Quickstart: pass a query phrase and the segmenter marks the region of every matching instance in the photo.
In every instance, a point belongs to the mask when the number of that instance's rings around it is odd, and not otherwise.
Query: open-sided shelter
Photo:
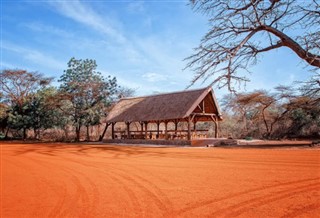
[[[168,130],[167,126],[169,122],[173,122],[175,125],[175,133],[177,134],[179,122],[187,122],[186,136],[189,141],[191,139],[192,129],[192,123],[195,128],[197,122],[202,121],[211,121],[215,123],[215,137],[218,137],[218,122],[222,120],[222,115],[213,91],[211,87],[201,89],[193,90],[187,90],[178,92],[159,94],[148,96],[124,98],[120,99],[118,103],[114,105],[107,117],[107,125],[111,125],[112,129],[112,138],[115,139],[115,124],[119,122],[123,122],[127,124],[125,138],[131,138],[135,137],[132,130],[130,130],[130,123],[135,122],[139,122],[141,126],[139,137],[147,139],[151,135],[151,131],[148,131],[148,124],[153,123],[157,123],[157,130],[153,131],[158,139],[160,131],[159,128],[161,123],[165,123],[164,138],[168,140]]]

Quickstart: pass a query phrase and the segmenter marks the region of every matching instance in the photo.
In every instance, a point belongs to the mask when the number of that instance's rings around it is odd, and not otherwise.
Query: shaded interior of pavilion
[[[180,119],[161,121],[141,122],[126,122],[118,123],[114,122],[109,124],[111,128],[111,139],[143,139],[154,140],[158,139],[171,140],[188,140],[200,138],[204,138],[213,137],[217,138],[219,134],[218,122],[216,118],[209,116],[200,118],[195,116],[185,119]]]

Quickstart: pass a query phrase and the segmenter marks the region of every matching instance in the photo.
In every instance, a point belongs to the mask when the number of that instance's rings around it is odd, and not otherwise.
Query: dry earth
[[[7,143],[1,145],[1,217],[134,217],[315,217],[320,214],[320,149],[243,149],[203,148],[170,148],[127,146],[51,144],[11,144]]]

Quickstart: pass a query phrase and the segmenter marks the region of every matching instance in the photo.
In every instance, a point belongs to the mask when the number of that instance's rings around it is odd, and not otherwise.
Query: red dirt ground
[[[94,145],[46,144],[11,144],[7,143],[1,145],[1,217],[134,217],[315,217],[320,214],[320,149],[243,149],[203,148],[170,148],[127,146]]]

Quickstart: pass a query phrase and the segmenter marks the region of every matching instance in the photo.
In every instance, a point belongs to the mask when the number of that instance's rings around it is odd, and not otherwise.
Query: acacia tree
[[[24,131],[22,135],[24,140],[26,137],[26,131],[33,127],[33,120],[31,114],[31,102],[34,97],[35,93],[42,88],[46,86],[51,83],[52,78],[46,78],[41,74],[37,72],[29,72],[25,70],[2,70],[0,74],[0,89],[2,93],[4,101],[5,101],[9,112],[8,116],[7,125],[15,129]]]
[[[319,96],[310,95],[310,96],[302,95],[301,90],[290,87],[283,86],[275,87],[275,91],[269,92],[263,90],[259,90],[247,93],[238,93],[240,94],[231,93],[224,97],[223,107],[232,122],[234,128],[229,128],[227,123],[227,129],[232,132],[227,134],[241,136],[242,137],[249,136],[268,138],[275,138],[309,136],[319,136],[320,130],[320,105]]]
[[[76,132],[76,141],[80,141],[80,133],[82,125],[87,127],[87,140],[89,140],[89,126],[98,124],[102,116],[104,116],[104,108],[110,105],[111,100],[117,89],[117,82],[115,77],[111,78],[111,76],[104,78],[101,73],[96,71],[97,65],[95,60],[87,59],[86,60],[71,58],[68,64],[68,68],[60,78],[59,82],[63,82],[60,86],[60,95],[63,102],[61,109],[64,111],[67,116],[70,116]]]
[[[314,75],[307,81],[302,83],[302,87],[301,85],[300,90],[301,91],[303,95],[308,96],[311,98],[315,99],[314,103],[320,103],[320,72],[319,72]]]
[[[318,0],[307,0],[302,2],[294,0],[240,0],[236,1],[230,0],[191,0],[193,8],[209,16],[209,20],[210,30],[203,38],[199,47],[197,47],[194,54],[187,58],[188,62],[187,67],[194,69],[196,73],[191,85],[201,78],[205,80],[209,78],[213,77],[213,84],[217,84],[219,88],[227,86],[230,91],[234,91],[234,84],[249,81],[244,72],[248,72],[248,67],[255,64],[262,53],[283,47],[291,49],[297,56],[316,69],[320,69],[320,4]]]

